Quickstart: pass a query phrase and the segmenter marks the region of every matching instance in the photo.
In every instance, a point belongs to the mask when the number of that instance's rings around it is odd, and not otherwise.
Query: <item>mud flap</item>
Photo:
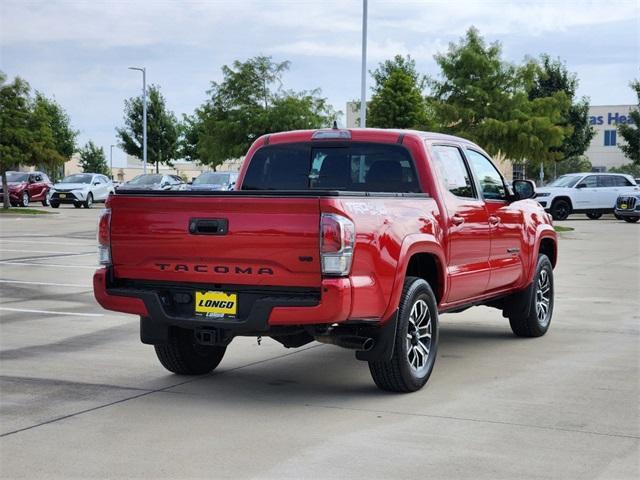
[[[368,351],[356,351],[356,359],[364,361],[387,361],[391,360],[394,350],[397,328],[397,311],[383,327],[379,328],[377,333],[373,337],[375,341],[373,348]]]
[[[534,304],[535,288],[535,281],[534,281],[522,291],[512,294],[503,300],[503,317],[508,318],[512,316],[527,316],[529,315]]]

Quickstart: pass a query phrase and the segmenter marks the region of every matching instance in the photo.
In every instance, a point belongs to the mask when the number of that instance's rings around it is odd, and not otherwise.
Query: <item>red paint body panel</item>
[[[208,197],[204,196],[168,199],[156,197],[130,197],[115,195],[108,200],[107,207],[112,208],[111,227],[112,259],[116,278],[143,280],[249,285],[318,287],[321,281],[319,259],[319,201],[315,198]],[[189,233],[189,221],[195,218],[224,218],[228,220],[228,233],[224,235],[194,235]],[[300,261],[301,256],[309,257],[311,261]]]
[[[272,308],[268,321],[271,326],[338,323],[350,320],[369,320],[384,323],[397,311],[408,264],[414,254],[430,254],[437,267],[439,308],[446,310],[521,290],[531,283],[542,238],[557,239],[549,217],[538,203],[532,200],[508,202],[460,199],[443,188],[429,157],[430,138],[419,132],[366,129],[350,130],[352,142],[402,143],[413,156],[423,196],[282,196],[197,196],[111,196],[106,205],[112,209],[111,230],[112,271],[116,279],[146,280],[185,284],[238,285],[272,287],[306,287],[320,289],[320,301],[314,306]],[[355,224],[355,246],[350,274],[342,278],[322,277],[320,264],[319,227],[321,213],[334,213],[347,217]],[[241,169],[236,189],[241,189],[248,166],[255,152],[266,145],[311,142],[314,131],[298,131],[265,135],[254,142]],[[99,271],[94,279],[96,298],[105,308],[145,315],[144,304],[108,294],[104,275]],[[226,218],[229,222],[227,235],[191,235],[187,229],[191,218]],[[447,136],[447,142],[455,145],[456,139]],[[258,274],[259,269],[269,269],[271,273]]]

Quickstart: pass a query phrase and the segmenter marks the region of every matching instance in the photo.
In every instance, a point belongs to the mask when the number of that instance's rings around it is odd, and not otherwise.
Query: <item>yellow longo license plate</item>
[[[225,292],[220,292],[211,291],[207,292],[196,292],[195,299],[195,311],[196,315],[219,317],[227,315],[236,315],[237,311],[237,294],[233,293],[229,294]]]
[[[627,204],[621,204],[621,209],[627,209]]]
[[[59,194],[59,198],[66,198],[66,194]]]

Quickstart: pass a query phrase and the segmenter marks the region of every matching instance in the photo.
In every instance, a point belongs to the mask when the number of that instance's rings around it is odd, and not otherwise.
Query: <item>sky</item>
[[[238,59],[242,60],[258,55],[271,55],[275,61],[291,60],[291,67],[284,77],[284,88],[298,90],[320,89],[336,109],[344,112],[346,102],[360,96],[362,0],[267,0],[149,1],[123,0],[59,1],[0,0],[0,68],[10,79],[17,75],[27,80],[33,88],[57,100],[69,114],[81,145],[91,139],[109,152],[109,145],[117,143],[115,128],[122,125],[124,99],[141,93],[141,73],[126,69],[130,66],[146,66],[148,83],[159,84],[170,108],[178,116],[191,113],[206,100],[211,81],[221,81],[221,67]],[[374,69],[378,63],[397,54],[411,54],[421,72],[436,77],[439,71],[433,57],[436,52],[445,52],[450,42],[456,42],[471,25],[477,27],[488,42],[500,41],[505,60],[516,63],[543,53],[563,59],[580,80],[578,95],[589,97],[593,105],[633,104],[636,100],[628,82],[640,76],[640,2],[636,0],[601,1],[496,1],[369,0],[367,68]],[[125,154],[114,147],[114,166],[124,166]]]

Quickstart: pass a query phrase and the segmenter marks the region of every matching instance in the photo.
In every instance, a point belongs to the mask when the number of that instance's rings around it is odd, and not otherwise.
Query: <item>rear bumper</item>
[[[351,307],[351,284],[349,278],[324,279],[319,292],[314,295],[295,294],[290,296],[280,295],[247,293],[251,297],[251,305],[242,319],[226,318],[220,319],[191,316],[187,314],[177,314],[167,307],[167,299],[160,294],[158,289],[132,287],[113,284],[110,279],[110,270],[103,268],[95,272],[93,281],[95,297],[99,304],[106,309],[138,315],[160,325],[193,328],[205,327],[221,329],[236,334],[246,334],[267,332],[271,327],[339,323],[347,321]],[[182,284],[175,288],[196,290],[196,287]]]

